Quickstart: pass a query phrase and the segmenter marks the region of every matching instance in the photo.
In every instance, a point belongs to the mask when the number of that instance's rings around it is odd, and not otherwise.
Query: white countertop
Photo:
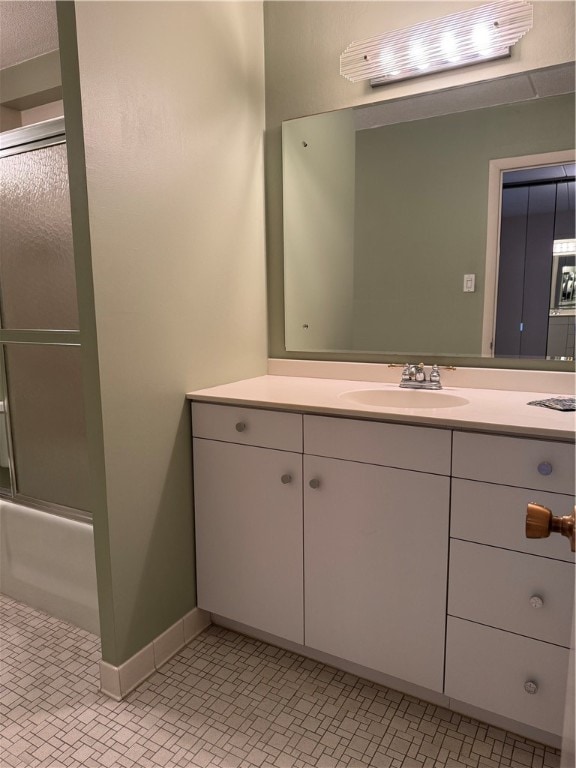
[[[441,393],[455,395],[466,399],[469,403],[455,407],[429,408],[411,408],[385,407],[359,404],[342,397],[346,393],[363,390],[408,391],[399,389],[398,385],[375,382],[273,375],[267,375],[191,392],[186,396],[190,400],[300,412],[311,412],[377,420],[509,434],[523,435],[574,441],[575,412],[562,412],[526,404],[531,401],[557,396],[546,393],[465,388],[444,386]]]

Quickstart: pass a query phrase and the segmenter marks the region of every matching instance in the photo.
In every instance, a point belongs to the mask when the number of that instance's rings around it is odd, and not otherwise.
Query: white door
[[[449,510],[449,477],[311,456],[304,457],[305,559],[305,639],[306,645],[436,691],[443,689]]]
[[[205,610],[299,643],[303,643],[303,575],[301,454],[201,439],[194,439],[194,481],[198,606]]]

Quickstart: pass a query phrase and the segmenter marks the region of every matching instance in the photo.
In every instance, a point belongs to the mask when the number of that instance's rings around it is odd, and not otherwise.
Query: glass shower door
[[[70,215],[66,151],[66,144],[61,144],[30,150],[1,159],[1,174],[0,213],[2,226],[0,232],[0,273],[1,320],[3,329],[56,330],[75,330],[79,328]]]
[[[13,495],[17,500],[39,504],[56,511],[85,513],[90,510],[88,452],[83,397],[80,339],[65,141],[63,120],[46,122],[43,136],[42,124],[2,134],[0,157],[0,340],[5,366],[5,418],[10,428],[9,448]],[[0,484],[0,492],[8,490]]]

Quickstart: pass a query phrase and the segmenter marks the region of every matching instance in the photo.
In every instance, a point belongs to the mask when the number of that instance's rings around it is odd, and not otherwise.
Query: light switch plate
[[[464,275],[463,288],[463,292],[475,292],[475,274],[468,274]]]

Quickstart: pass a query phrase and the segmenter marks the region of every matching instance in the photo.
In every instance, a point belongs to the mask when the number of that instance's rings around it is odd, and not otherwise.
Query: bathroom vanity
[[[389,384],[267,376],[192,393],[192,413],[198,605],[217,617],[318,658],[319,653],[391,680],[397,686],[470,714],[551,742],[561,733],[573,606],[574,560],[567,539],[557,536],[539,541],[524,538],[526,504],[536,502],[551,508],[556,515],[569,515],[574,504],[574,415],[525,405],[539,394],[453,388],[411,395],[441,396],[420,408],[417,400],[395,401],[397,388]]]

